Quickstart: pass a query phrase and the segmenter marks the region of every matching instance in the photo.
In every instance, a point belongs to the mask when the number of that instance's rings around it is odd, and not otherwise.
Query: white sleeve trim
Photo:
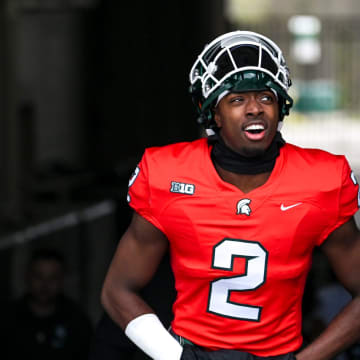
[[[155,314],[149,313],[137,317],[129,322],[125,329],[125,333],[128,338],[143,351],[154,360],[180,360],[183,348],[171,335],[165,328]]]

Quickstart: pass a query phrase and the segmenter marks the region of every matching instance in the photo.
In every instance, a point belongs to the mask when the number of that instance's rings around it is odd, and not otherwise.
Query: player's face
[[[277,99],[274,93],[270,91],[266,91],[235,93],[230,93],[221,100],[215,110],[215,120],[220,130],[220,134],[226,145],[236,152],[244,156],[251,157],[261,155],[270,145],[276,133],[279,119],[279,111]]]

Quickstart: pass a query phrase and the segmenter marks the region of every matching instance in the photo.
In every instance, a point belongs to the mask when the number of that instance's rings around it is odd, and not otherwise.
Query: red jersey
[[[174,317],[172,328],[179,335],[200,346],[212,349],[235,349],[249,352],[259,356],[272,356],[294,351],[302,344],[301,326],[301,303],[307,274],[310,269],[313,249],[322,243],[332,231],[347,221],[357,211],[359,186],[344,156],[336,156],[320,150],[300,148],[286,143],[281,149],[274,168],[266,183],[248,193],[244,193],[232,184],[223,181],[213,167],[207,138],[194,141],[147,149],[130,181],[128,199],[131,207],[164,233],[169,241],[172,267],[174,274],[177,297],[173,307]]]

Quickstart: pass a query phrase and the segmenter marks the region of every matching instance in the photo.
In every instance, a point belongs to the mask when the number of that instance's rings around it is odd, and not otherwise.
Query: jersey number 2
[[[212,268],[233,271],[234,258],[241,257],[246,259],[245,274],[220,278],[211,282],[208,305],[208,312],[222,316],[232,318],[253,321],[259,321],[262,307],[230,302],[230,295],[232,291],[245,291],[254,290],[260,287],[266,281],[267,257],[267,252],[260,243],[243,240],[226,238],[214,246],[212,264]]]

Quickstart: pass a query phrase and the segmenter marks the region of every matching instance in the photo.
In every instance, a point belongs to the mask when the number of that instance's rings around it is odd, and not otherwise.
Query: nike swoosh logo
[[[284,206],[284,204],[281,204],[280,208],[282,211],[286,211],[297,206],[301,205],[302,203],[300,202],[289,206]]]

